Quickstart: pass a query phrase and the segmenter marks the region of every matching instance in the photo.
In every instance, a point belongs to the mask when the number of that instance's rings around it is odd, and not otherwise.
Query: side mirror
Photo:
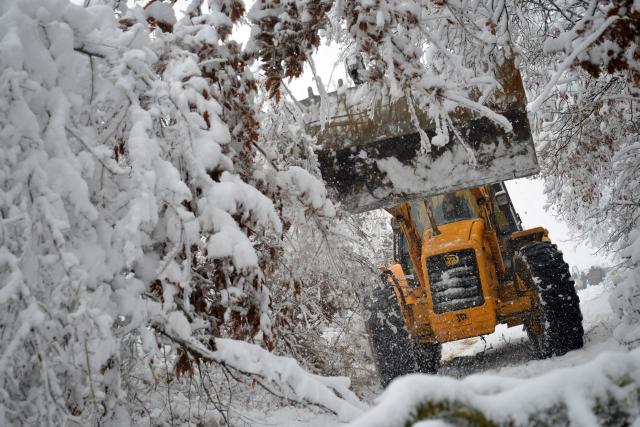
[[[509,202],[507,194],[505,191],[499,191],[495,193],[495,199],[498,205],[502,207],[508,205]]]

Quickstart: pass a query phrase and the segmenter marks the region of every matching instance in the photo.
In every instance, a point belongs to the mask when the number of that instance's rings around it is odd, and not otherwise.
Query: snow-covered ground
[[[585,333],[585,345],[583,349],[571,352],[563,356],[545,360],[533,360],[530,345],[522,326],[508,328],[504,325],[499,325],[493,334],[480,338],[472,338],[445,344],[443,348],[443,365],[440,371],[443,375],[461,377],[479,372],[503,374],[512,377],[526,378],[548,371],[553,368],[577,365],[593,359],[598,353],[622,348],[611,335],[617,321],[608,302],[609,294],[605,284],[580,290],[579,295]]]
[[[443,348],[443,362],[439,375],[459,378],[481,372],[513,378],[528,378],[548,373],[556,369],[579,365],[592,361],[598,354],[609,351],[624,350],[611,335],[617,321],[608,302],[609,292],[607,285],[601,285],[578,291],[583,317],[583,325],[585,332],[585,345],[583,349],[571,352],[563,356],[544,360],[533,359],[526,334],[521,327],[508,328],[503,325],[498,326],[493,334],[480,338],[472,338],[446,344]],[[333,415],[317,410],[298,408],[281,408],[264,415],[253,415],[254,425],[273,425],[290,427],[299,426],[332,426],[341,425]]]

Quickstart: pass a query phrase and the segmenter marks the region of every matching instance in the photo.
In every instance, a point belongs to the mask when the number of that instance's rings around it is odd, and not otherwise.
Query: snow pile
[[[376,406],[350,425],[367,427],[416,425],[420,420],[439,420],[457,425],[507,425],[511,426],[542,425],[572,425],[577,426],[628,425],[640,415],[639,393],[640,377],[640,348],[630,352],[614,352],[602,353],[590,362],[578,366],[559,369],[533,378],[520,379],[489,375],[473,375],[461,380],[448,377],[412,375],[395,380],[382,395]]]

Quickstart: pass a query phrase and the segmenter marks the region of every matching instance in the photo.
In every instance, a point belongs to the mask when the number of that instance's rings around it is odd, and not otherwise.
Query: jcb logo
[[[463,313],[457,313],[456,316],[456,320],[457,318],[458,322],[461,322],[467,319],[469,319],[468,318],[467,314]]]
[[[453,254],[449,254],[449,255],[444,256],[444,260],[446,265],[449,266],[453,266],[459,263],[459,259],[458,256]]]

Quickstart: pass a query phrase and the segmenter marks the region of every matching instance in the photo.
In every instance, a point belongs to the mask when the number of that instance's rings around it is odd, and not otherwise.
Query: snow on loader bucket
[[[317,137],[318,147],[317,154],[323,179],[335,199],[341,202],[343,208],[354,213],[392,206],[403,201],[536,174],[539,170],[526,112],[526,99],[520,74],[511,61],[504,61],[496,70],[496,79],[502,87],[495,90],[486,106],[503,116],[511,123],[512,131],[505,131],[503,126],[469,108],[458,106],[449,115],[457,134],[450,130],[449,142],[443,147],[432,145],[429,153],[421,149],[421,140],[406,99],[402,98],[394,102],[382,101],[370,107],[367,101],[357,97],[359,88],[341,89],[326,96],[328,102],[322,103],[319,96],[312,96],[300,102],[317,119],[324,108],[326,119],[322,127],[319,119],[308,124],[308,132]],[[436,134],[435,125],[425,111],[415,108],[415,117],[430,140]]]

